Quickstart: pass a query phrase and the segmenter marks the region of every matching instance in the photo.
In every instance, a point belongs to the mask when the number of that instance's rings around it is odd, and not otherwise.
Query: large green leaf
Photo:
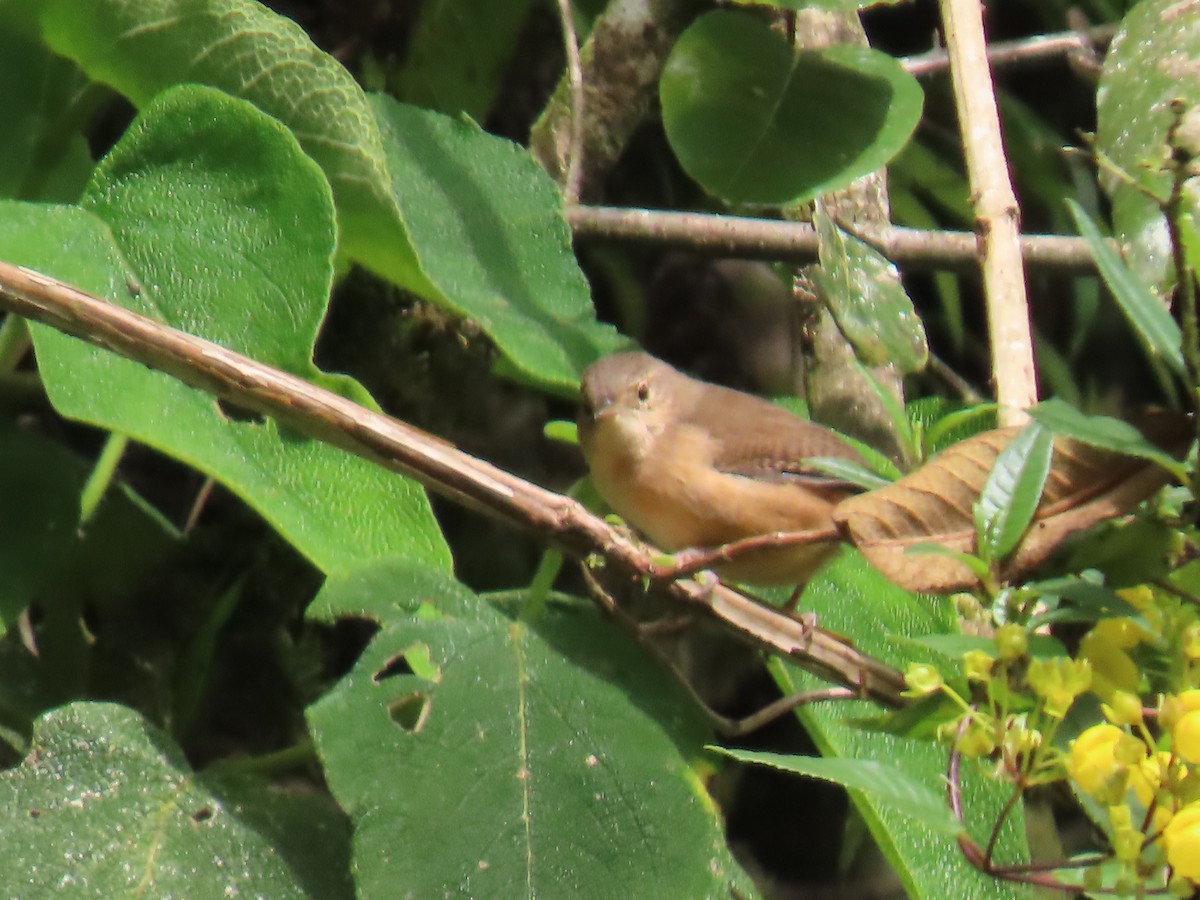
[[[250,0],[52,0],[10,0],[0,15],[35,17],[50,49],[78,63],[91,78],[113,86],[141,107],[172,84],[206,84],[247,100],[285,124],[324,171],[334,190],[342,251],[374,271],[427,298],[480,321],[518,371],[564,393],[572,392],[582,367],[620,342],[612,329],[595,321],[585,280],[576,266],[556,189],[526,151],[467,124],[404,113],[384,97],[372,104],[348,72],[332,57],[319,50],[295,23]],[[429,191],[449,205],[435,218],[460,220],[467,232],[468,241],[451,241],[427,228]],[[409,144],[404,128],[414,124],[420,129]]]
[[[1173,118],[1171,101],[1180,100],[1193,111],[1200,102],[1200,6],[1175,0],[1144,0],[1134,6],[1123,21],[1106,56],[1097,94],[1097,147],[1126,177],[1101,168],[1102,183],[1112,200],[1114,229],[1131,266],[1143,280],[1164,292],[1174,280],[1167,228],[1158,203],[1143,193],[1143,189],[1165,198],[1171,178],[1162,165],[1166,157],[1167,133]],[[1195,187],[1188,189],[1189,207],[1196,209]]]
[[[915,825],[930,829],[943,837],[955,838],[963,830],[946,803],[945,795],[937,786],[914,780],[902,769],[884,761],[868,759],[831,758],[786,755],[777,753],[721,748],[713,748],[739,761],[768,766],[795,774],[830,781],[855,790],[913,820]]]
[[[277,789],[255,779],[194,773],[171,740],[129,708],[111,704],[79,703],[50,711],[36,724],[33,751],[19,768],[0,774],[0,798],[7,813],[0,824],[0,861],[10,896],[47,897],[163,897],[216,898],[237,896],[350,898],[346,821],[330,803],[312,792]]]
[[[920,87],[895,59],[865,47],[847,45],[797,52],[762,20],[748,13],[726,10],[710,12],[699,18],[677,41],[661,77],[660,94],[667,137],[685,170],[708,191],[729,202],[769,204],[795,203],[826,193],[881,167],[906,144],[920,117],[924,98]]]
[[[819,624],[840,634],[852,634],[857,648],[902,669],[910,662],[928,662],[931,654],[905,638],[957,632],[957,621],[948,598],[918,596],[897,588],[880,575],[857,552],[845,551],[811,581],[801,599],[801,607],[815,615]],[[968,863],[954,840],[913,826],[912,820],[883,798],[851,790],[851,797],[875,839],[897,873],[910,897],[937,900],[947,897],[969,897],[976,900],[1022,896],[1014,885],[982,874]],[[858,727],[851,723],[858,717],[878,715],[878,708],[864,702],[812,705],[801,709],[800,716],[824,757],[885,761],[901,770],[907,780],[942,791],[947,768],[947,747],[929,740],[909,739]],[[983,843],[1009,793],[1009,786],[991,777],[991,769],[964,762],[961,778],[967,831]],[[996,858],[1003,863],[1017,863],[1027,858],[1020,807],[1001,831]],[[786,691],[826,687],[817,678],[781,662],[772,666]]]
[[[718,815],[692,766],[698,763],[708,731],[669,676],[583,602],[551,602],[533,623],[510,617],[508,602],[479,599],[452,579],[428,569],[392,564],[329,580],[312,610],[321,619],[349,616],[377,621],[381,628],[350,674],[308,713],[331,790],[354,821],[354,864],[362,896],[591,897],[728,897],[731,890],[752,891],[725,846]]]
[[[824,301],[829,307],[841,331],[851,341],[860,360],[871,366],[893,364],[905,373],[920,371],[927,364],[929,352],[924,327],[901,282],[898,271],[883,255],[863,241],[839,227],[819,203],[812,217],[818,237],[821,265],[814,273]]]
[[[362,388],[319,372],[312,364],[312,347],[327,304],[332,276],[334,221],[327,182],[285,128],[250,105],[211,89],[192,86],[174,90],[151,105],[99,167],[80,208],[0,204],[0,257],[46,272],[154,318],[301,375],[360,395]],[[47,328],[36,327],[33,333],[40,369],[53,402],[63,414],[120,431],[202,469],[241,495],[303,552],[328,572],[389,555],[409,554],[435,565],[449,566],[449,556],[420,486],[324,444],[281,432],[274,422],[241,421],[226,414],[211,396]]]
[[[515,144],[487,135],[475,125],[407,106],[380,94],[369,99],[382,135],[393,193],[403,210],[413,244],[425,270],[442,291],[448,307],[477,321],[528,375],[555,373],[560,385],[574,385],[579,365],[627,344],[610,326],[596,324],[586,283],[570,251],[570,230],[562,216],[556,187],[526,151]]]

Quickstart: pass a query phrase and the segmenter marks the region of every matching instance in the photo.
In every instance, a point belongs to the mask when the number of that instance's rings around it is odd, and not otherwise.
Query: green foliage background
[[[906,798],[845,773],[857,810],[848,825],[835,806],[813,810],[805,831],[774,809],[727,797],[707,724],[667,672],[590,607],[568,572],[540,616],[524,615],[540,548],[427,497],[420,486],[67,336],[8,317],[0,328],[0,743],[7,814],[0,826],[0,884],[31,897],[52,887],[79,896],[254,893],[273,896],[752,896],[773,880],[799,880],[795,857],[837,878],[814,834],[846,836],[839,852],[852,859],[863,822],[911,896],[1013,896],[1016,889],[975,872],[948,838],[905,815]],[[562,491],[581,473],[577,458],[540,435],[547,418],[568,417],[581,368],[634,339],[702,373],[753,389],[757,345],[726,347],[722,302],[750,317],[749,283],[695,260],[685,274],[643,251],[573,245],[557,188],[521,143],[558,77],[561,51],[551,3],[437,1],[331,14],[320,4],[295,4],[295,20],[252,0],[8,0],[0,6],[0,256],[414,422]],[[747,212],[812,198],[889,163],[895,221],[919,227],[970,226],[946,79],[919,84],[894,59],[924,41],[923,9],[900,6],[867,14],[876,49],[840,47],[796,57],[758,13],[729,9],[700,14],[676,43],[659,86],[660,106],[609,180],[612,202]],[[1144,398],[1145,371],[1179,370],[1169,326],[1143,299],[1103,300],[1096,279],[1036,274],[1031,279],[1047,391],[1101,409]],[[865,352],[920,371],[931,347],[978,382],[986,377],[976,286],[940,272],[875,297],[863,285],[888,267],[874,252],[824,220],[822,259],[840,323]],[[1100,213],[1100,191],[1085,164],[1052,151],[1092,121],[1092,84],[1032,104],[1019,74],[1004,88],[1005,125],[1029,228],[1062,229]],[[955,630],[949,601],[912,597],[846,553],[804,595],[822,623],[897,666],[919,654],[910,640]],[[849,725],[864,705],[802,714],[812,744],[832,760],[880,760],[940,796],[944,751]],[[1193,30],[1160,32],[1135,10],[1128,47],[1101,80],[1099,141],[1127,168],[1161,135],[1121,130],[1147,86],[1125,77],[1148,40],[1196,43]],[[984,834],[1006,792],[974,772],[965,785],[971,829]],[[1065,27],[1065,4],[1039,3],[997,19],[1014,33]],[[755,883],[731,850],[725,816],[755,820],[737,838],[772,875]],[[1089,360],[1132,342],[1123,312],[1150,353],[1118,371]],[[1117,193],[1117,233],[1142,239],[1149,213]],[[1014,862],[1029,852],[1019,814],[1002,832],[999,855]],[[1124,10],[1098,1],[1087,8],[1097,23],[1116,23]],[[189,512],[208,478],[219,486],[193,523]],[[584,36],[603,4],[575,4]],[[776,666],[779,682],[805,688],[812,677]],[[115,456],[130,438],[116,476],[95,461]]]

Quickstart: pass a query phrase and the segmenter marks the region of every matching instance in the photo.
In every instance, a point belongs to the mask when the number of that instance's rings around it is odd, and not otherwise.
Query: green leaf
[[[328,183],[286,129],[248,104],[207,88],[192,86],[169,91],[147,109],[98,168],[84,201],[86,209],[0,203],[0,257],[47,273],[141,313],[297,374],[353,394],[366,394],[348,379],[326,376],[312,365],[312,347],[329,300],[335,233]],[[207,394],[45,327],[32,328],[40,370],[53,403],[64,415],[120,431],[203,470],[236,491],[302,552],[328,572],[387,555],[408,554],[447,568],[451,560],[420,486],[337,449],[283,432],[271,421],[240,421]]]
[[[817,204],[813,218],[819,244],[820,266],[815,271],[816,282],[841,331],[852,344],[859,359],[870,366],[892,364],[905,373],[917,372],[925,367],[929,354],[924,327],[900,281],[898,270],[885,257],[865,242],[843,230],[828,214],[822,204]]]
[[[542,377],[573,399],[579,371],[592,360],[629,344],[610,326],[596,323],[586,282],[571,252],[571,233],[563,217],[557,188],[527,152],[516,144],[488,135],[470,122],[459,122],[375,95],[369,101],[380,127],[394,198],[403,210],[410,237],[424,269],[441,293],[444,306],[479,323],[527,377]]]
[[[923,458],[929,458],[941,450],[980,431],[995,427],[997,404],[993,402],[986,402],[954,410],[938,417],[928,424],[922,436]]]
[[[80,602],[97,602],[121,596],[172,548],[176,531],[125,486],[109,490],[96,516],[84,530],[79,527],[79,497],[88,473],[87,463],[60,446],[36,434],[0,421],[0,562],[0,619],[5,630],[36,596],[53,605],[57,597],[70,596]]]
[[[35,726],[33,751],[19,768],[0,774],[0,799],[8,812],[0,826],[3,864],[10,884],[29,896],[101,897],[166,896],[209,897],[250,896],[351,898],[346,821],[333,805],[312,792],[275,788],[255,779],[193,773],[178,747],[130,708],[105,703],[77,703],[50,711]]]
[[[959,627],[949,597],[916,596],[891,584],[856,552],[846,550],[820,571],[802,594],[801,607],[816,616],[821,625],[838,633],[853,635],[857,648],[902,669],[910,662],[927,662],[928,650],[895,640],[896,634],[911,637],[946,633]],[[933,837],[892,806],[880,803],[877,798],[852,790],[851,798],[910,897],[937,900],[948,897],[969,897],[975,900],[1024,896],[1012,885],[979,872],[966,861],[954,839]],[[878,707],[864,700],[826,705],[808,705],[797,712],[824,758],[889,761],[909,779],[939,792],[944,791],[947,748],[931,741],[911,740],[860,728],[852,721],[878,714]],[[1010,793],[1008,785],[991,777],[983,767],[964,765],[962,771],[964,814],[969,831],[976,840],[984,843]],[[998,863],[1018,863],[1027,857],[1021,806],[1002,827],[996,850]],[[786,694],[828,685],[798,668],[776,661],[771,667]]]
[[[918,83],[892,58],[862,46],[847,45],[797,52],[761,19],[739,11],[719,10],[700,16],[676,42],[659,83],[664,125],[671,146],[686,171],[709,192],[729,202],[767,204],[797,203],[836,189],[886,164],[907,142],[921,115],[923,95]]]
[[[709,748],[737,760],[764,765],[797,774],[833,782],[861,792],[881,807],[887,807],[912,820],[918,825],[943,837],[954,838],[964,829],[948,807],[944,792],[929,784],[909,777],[902,769],[876,760],[839,758],[828,759],[716,747]]]
[[[77,62],[91,78],[113,86],[139,107],[173,84],[205,84],[249,101],[287,126],[329,179],[336,202],[341,252],[397,284],[481,324],[517,371],[566,395],[574,391],[582,367],[622,343],[612,328],[596,322],[585,279],[575,263],[557,189],[524,149],[469,125],[402,106],[383,96],[370,100],[340,63],[317,48],[294,22],[251,0],[96,0],[82,5],[74,0],[28,0],[19,10],[35,9],[45,42],[57,53]]]
[[[941,634],[920,637],[913,639],[913,643],[927,648],[958,662],[968,651],[981,650],[994,656],[997,652],[996,643],[992,638],[975,635],[959,634]],[[1050,635],[1028,634],[1028,652],[1032,658],[1068,656],[1065,646],[1060,641]]]
[[[91,171],[93,163],[82,128],[89,105],[80,102],[86,80],[75,65],[47,52],[46,48],[0,28],[0,118],[5,124],[5,138],[0,143],[0,197],[68,202],[77,200]]]
[[[463,113],[479,123],[485,120],[504,82],[505,71],[518,44],[520,32],[529,12],[530,0],[430,0],[420,5],[417,20],[405,51],[403,64],[393,78],[388,79],[390,92],[404,102],[453,115]]]
[[[836,457],[809,457],[805,459],[805,464],[824,474],[832,476],[858,486],[868,491],[891,484],[894,479],[885,478],[869,468],[845,459]]]
[[[1030,630],[1053,622],[1095,622],[1102,618],[1127,617],[1137,620],[1140,624],[1149,625],[1141,611],[1124,599],[1109,586],[1087,579],[1072,576],[1043,581],[1029,585],[1041,594],[1050,608],[1034,616],[1029,623]],[[1069,605],[1061,605],[1061,600],[1069,600]]]
[[[1118,419],[1106,416],[1089,416],[1077,410],[1059,399],[1050,399],[1030,408],[1029,413],[1036,420],[1054,432],[1093,446],[1123,454],[1156,462],[1185,484],[1187,479],[1183,464],[1147,440],[1135,426]]]
[[[1142,281],[1164,296],[1174,282],[1168,232],[1160,204],[1143,192],[1165,197],[1169,191],[1170,175],[1162,166],[1167,157],[1166,138],[1173,117],[1171,102],[1178,99],[1194,110],[1200,99],[1200,8],[1173,0],[1145,0],[1134,5],[1124,19],[1105,57],[1097,94],[1096,148],[1124,177],[1102,166],[1101,183],[1111,199],[1114,229],[1130,266]],[[1188,208],[1196,210],[1195,192],[1189,192]]]
[[[1062,567],[1065,571],[1078,573],[1091,568],[1103,573],[1105,583],[1114,587],[1125,587],[1143,584],[1166,577],[1171,570],[1170,559],[1176,545],[1176,531],[1164,522],[1140,516],[1129,521],[1118,520],[1100,524],[1070,543]]]
[[[535,621],[513,618],[525,597],[481,599],[447,576],[430,569],[398,564],[378,566],[328,581],[310,613],[321,619],[349,616],[377,621],[381,628],[347,677],[307,713],[333,795],[356,822],[353,851],[358,891],[364,896],[438,897],[461,892],[480,897],[722,897],[752,890],[727,850],[721,820],[692,766],[709,736],[704,723],[671,678],[588,604],[552,599]],[[426,661],[422,676],[409,660],[415,656]]]
[[[1119,256],[1107,243],[1096,225],[1082,208],[1072,200],[1067,200],[1068,207],[1079,231],[1086,241],[1103,279],[1137,334],[1146,352],[1155,360],[1163,360],[1176,375],[1186,376],[1186,369],[1181,349],[1182,341],[1181,331],[1164,302],[1154,296],[1144,281],[1130,270]]]
[[[1040,501],[1053,453],[1053,433],[1036,421],[1032,421],[1021,429],[998,455],[973,511],[980,555],[989,560],[1001,560],[1016,546],[1028,527]]]

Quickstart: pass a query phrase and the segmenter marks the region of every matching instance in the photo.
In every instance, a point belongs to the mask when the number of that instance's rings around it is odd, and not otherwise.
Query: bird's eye
[[[637,397],[639,401],[644,403],[649,399],[650,391],[648,383],[643,381],[638,384],[636,390]]]

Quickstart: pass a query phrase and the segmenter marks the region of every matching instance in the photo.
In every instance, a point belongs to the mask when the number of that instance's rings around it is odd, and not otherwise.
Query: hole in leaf
[[[380,628],[378,621],[362,616],[343,616],[330,623],[312,621],[306,622],[306,629],[310,630],[321,648],[323,677],[337,680],[349,673]]]
[[[211,819],[214,813],[212,808],[209,806],[204,806],[192,813],[191,817],[195,823],[201,823]]]
[[[265,417],[260,413],[224,399],[218,398],[217,405],[220,412],[225,419],[232,421],[260,424],[265,423]]]
[[[377,671],[373,676],[373,680],[378,683],[390,678],[402,675],[412,675],[413,671],[406,658],[404,653],[399,653],[389,659],[382,668]]]
[[[440,669],[434,663],[428,646],[424,644],[414,644],[389,659],[373,676],[375,682],[380,683],[389,678],[405,675],[412,675],[435,682],[440,681]]]
[[[432,699],[424,692],[414,692],[409,694],[402,695],[388,704],[388,714],[392,721],[407,733],[417,733],[422,729],[428,717]]]

